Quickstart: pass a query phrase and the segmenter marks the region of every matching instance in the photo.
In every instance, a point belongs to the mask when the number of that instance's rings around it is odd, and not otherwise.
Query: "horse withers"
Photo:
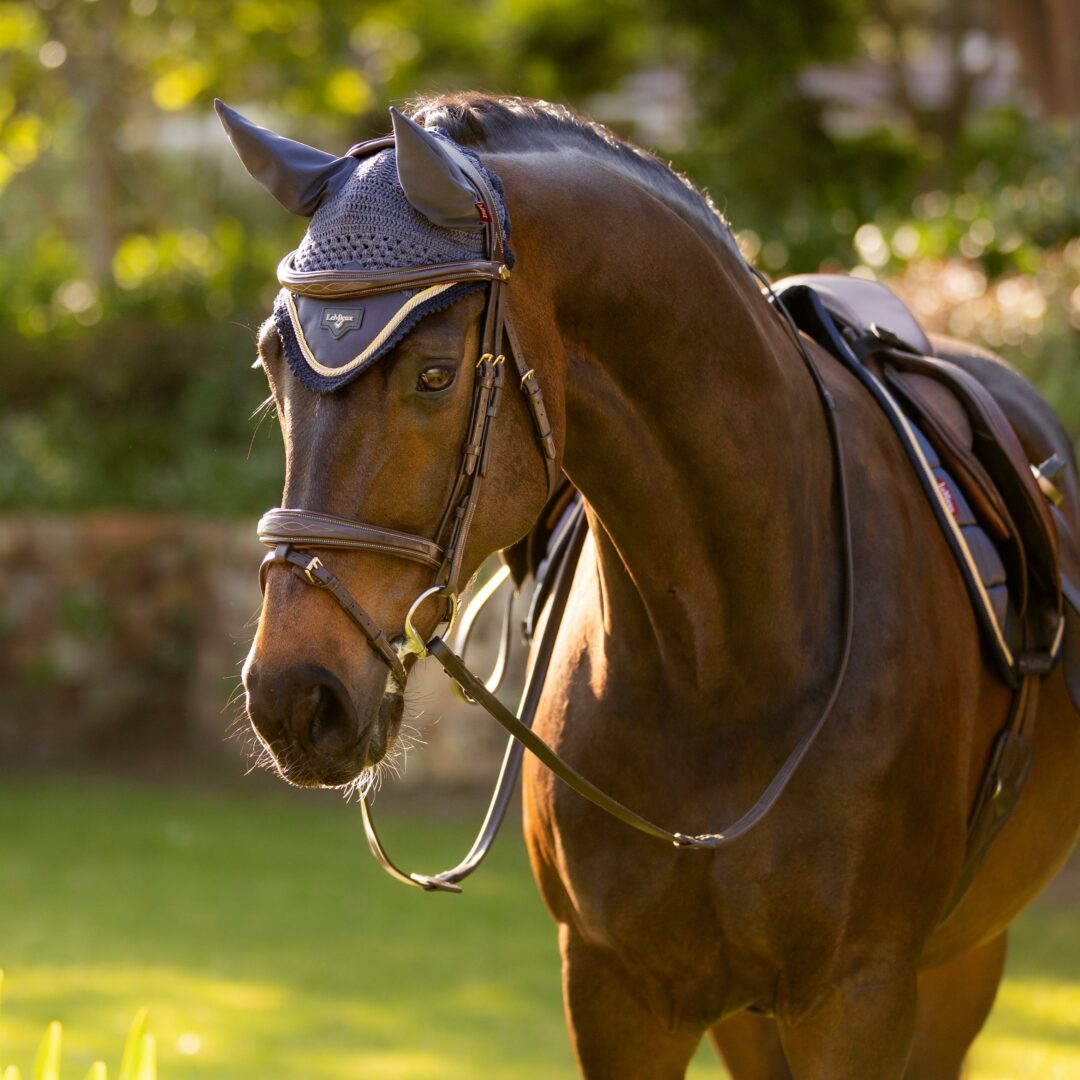
[[[957,907],[953,905],[967,861],[968,823],[991,751],[1016,695],[988,661],[957,565],[886,415],[851,371],[808,338],[798,344],[742,260],[727,225],[702,195],[660,162],[556,105],[470,94],[429,99],[395,122],[395,136],[338,159],[223,115],[245,164],[290,210],[313,217],[302,247],[282,264],[283,291],[258,345],[282,422],[287,459],[283,522],[265,568],[265,602],[244,675],[250,719],[288,781],[306,785],[346,785],[375,767],[397,738],[405,680],[422,642],[448,614],[450,588],[533,528],[561,468],[583,494],[589,526],[536,717],[536,730],[568,762],[628,807],[703,835],[751,808],[826,705],[841,670],[839,694],[799,771],[750,834],[715,850],[682,850],[625,827],[531,762],[525,770],[524,827],[537,883],[558,926],[570,1038],[585,1077],[678,1078],[708,1032],[736,1078],[955,1078],[992,1004],[1002,970],[1007,926],[1069,855],[1080,823],[1080,729],[1060,668],[1038,681],[1026,733],[1033,751],[1026,789]],[[1038,394],[998,359],[943,339],[935,350],[975,375],[1003,405],[1031,462],[1064,459],[1062,514],[1079,525],[1075,461],[1068,439]],[[847,570],[839,504],[844,475],[850,508],[851,646],[844,669]],[[820,389],[844,434],[841,471]],[[317,557],[303,548],[303,530],[321,539]]]

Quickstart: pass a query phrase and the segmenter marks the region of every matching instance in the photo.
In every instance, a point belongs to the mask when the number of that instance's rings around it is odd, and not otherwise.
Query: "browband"
[[[509,281],[510,271],[503,261],[469,260],[401,269],[379,270],[335,270],[301,271],[294,269],[295,250],[283,258],[277,267],[277,279],[282,286],[293,293],[320,298],[352,298],[441,284],[453,284],[472,281]]]

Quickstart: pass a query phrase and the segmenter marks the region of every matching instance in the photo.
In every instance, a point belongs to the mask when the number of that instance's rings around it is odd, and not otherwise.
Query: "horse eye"
[[[445,390],[453,383],[456,373],[453,368],[442,366],[432,366],[422,371],[418,379],[417,389],[424,392],[435,392]]]

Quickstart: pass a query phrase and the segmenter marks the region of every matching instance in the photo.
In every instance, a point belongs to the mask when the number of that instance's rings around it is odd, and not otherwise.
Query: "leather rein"
[[[505,360],[510,359],[530,413],[551,496],[560,481],[556,448],[541,389],[524,355],[509,317],[506,292],[510,277],[496,204],[483,176],[463,157],[459,162],[483,203],[488,260],[376,272],[296,271],[289,255],[279,264],[279,282],[293,293],[353,299],[420,285],[477,280],[487,282],[488,292],[469,423],[458,475],[433,539],[310,510],[277,508],[267,511],[258,524],[259,540],[270,548],[259,569],[263,591],[270,568],[282,565],[307,584],[324,590],[342,609],[389,668],[388,692],[405,692],[405,658],[434,656],[469,701],[481,706],[511,736],[488,811],[470,851],[456,867],[433,875],[405,872],[393,863],[377,835],[366,793],[360,799],[368,843],[379,864],[398,881],[430,891],[460,892],[459,882],[474,871],[489,851],[508,807],[526,748],[569,786],[617,820],[679,848],[713,850],[739,839],[764,818],[794,775],[835,706],[845,678],[853,643],[854,575],[847,480],[835,402],[788,313],[774,296],[773,303],[786,321],[821,400],[831,444],[840,527],[844,586],[843,642],[827,702],[754,805],[724,831],[697,834],[667,830],[613,798],[563,760],[531,729],[588,525],[580,494],[565,513],[537,576],[537,590],[550,589],[531,646],[530,662],[519,717],[502,704],[493,692],[495,680],[481,681],[437,633],[425,642],[413,624],[415,613],[428,599],[441,600],[447,637],[456,620],[462,560],[487,469],[492,433],[504,387]],[[377,551],[429,566],[434,580],[409,606],[401,634],[388,634],[351,594],[313,550]],[[392,137],[361,144],[349,152],[357,157],[394,145]]]

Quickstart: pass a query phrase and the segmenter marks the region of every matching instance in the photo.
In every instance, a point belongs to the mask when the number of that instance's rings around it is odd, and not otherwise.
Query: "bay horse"
[[[536,731],[581,772],[653,819],[705,830],[747,810],[823,705],[841,654],[843,577],[831,446],[818,395],[791,335],[748,271],[726,223],[704,196],[661,162],[560,106],[463,93],[422,100],[411,112],[416,123],[474,153],[502,182],[516,259],[508,300],[521,347],[545,395],[560,467],[584,495],[589,526],[536,719]],[[836,706],[799,772],[764,822],[732,846],[709,852],[679,850],[624,827],[530,762],[524,774],[524,829],[536,881],[557,926],[572,1049],[586,1078],[679,1078],[707,1032],[736,1079],[955,1078],[991,1007],[1003,969],[1007,927],[1069,855],[1080,823],[1080,728],[1059,669],[1041,684],[1029,785],[960,905],[945,916],[964,861],[967,823],[991,745],[1010,707],[1011,692],[989,666],[957,568],[885,417],[850,372],[809,341],[843,427],[855,578],[854,647]],[[288,465],[282,504],[432,536],[457,478],[480,342],[483,295],[474,292],[423,318],[378,362],[332,393],[318,393],[296,377],[273,321],[261,330],[259,352],[281,417]],[[386,656],[361,646],[348,613],[290,573],[267,573],[263,609],[244,673],[250,719],[286,779],[301,785],[346,785],[385,756],[401,723],[401,694],[390,693]],[[550,490],[524,398],[508,391],[460,567],[463,580],[534,527]],[[1068,463],[1063,513],[1080,526],[1075,461],[1067,436],[1037,393],[998,358],[957,341],[937,338],[935,348],[985,383],[1002,403],[1033,463],[1058,452]],[[381,626],[400,626],[431,571],[374,549],[328,554],[335,575]],[[416,622],[433,631],[434,607]]]

